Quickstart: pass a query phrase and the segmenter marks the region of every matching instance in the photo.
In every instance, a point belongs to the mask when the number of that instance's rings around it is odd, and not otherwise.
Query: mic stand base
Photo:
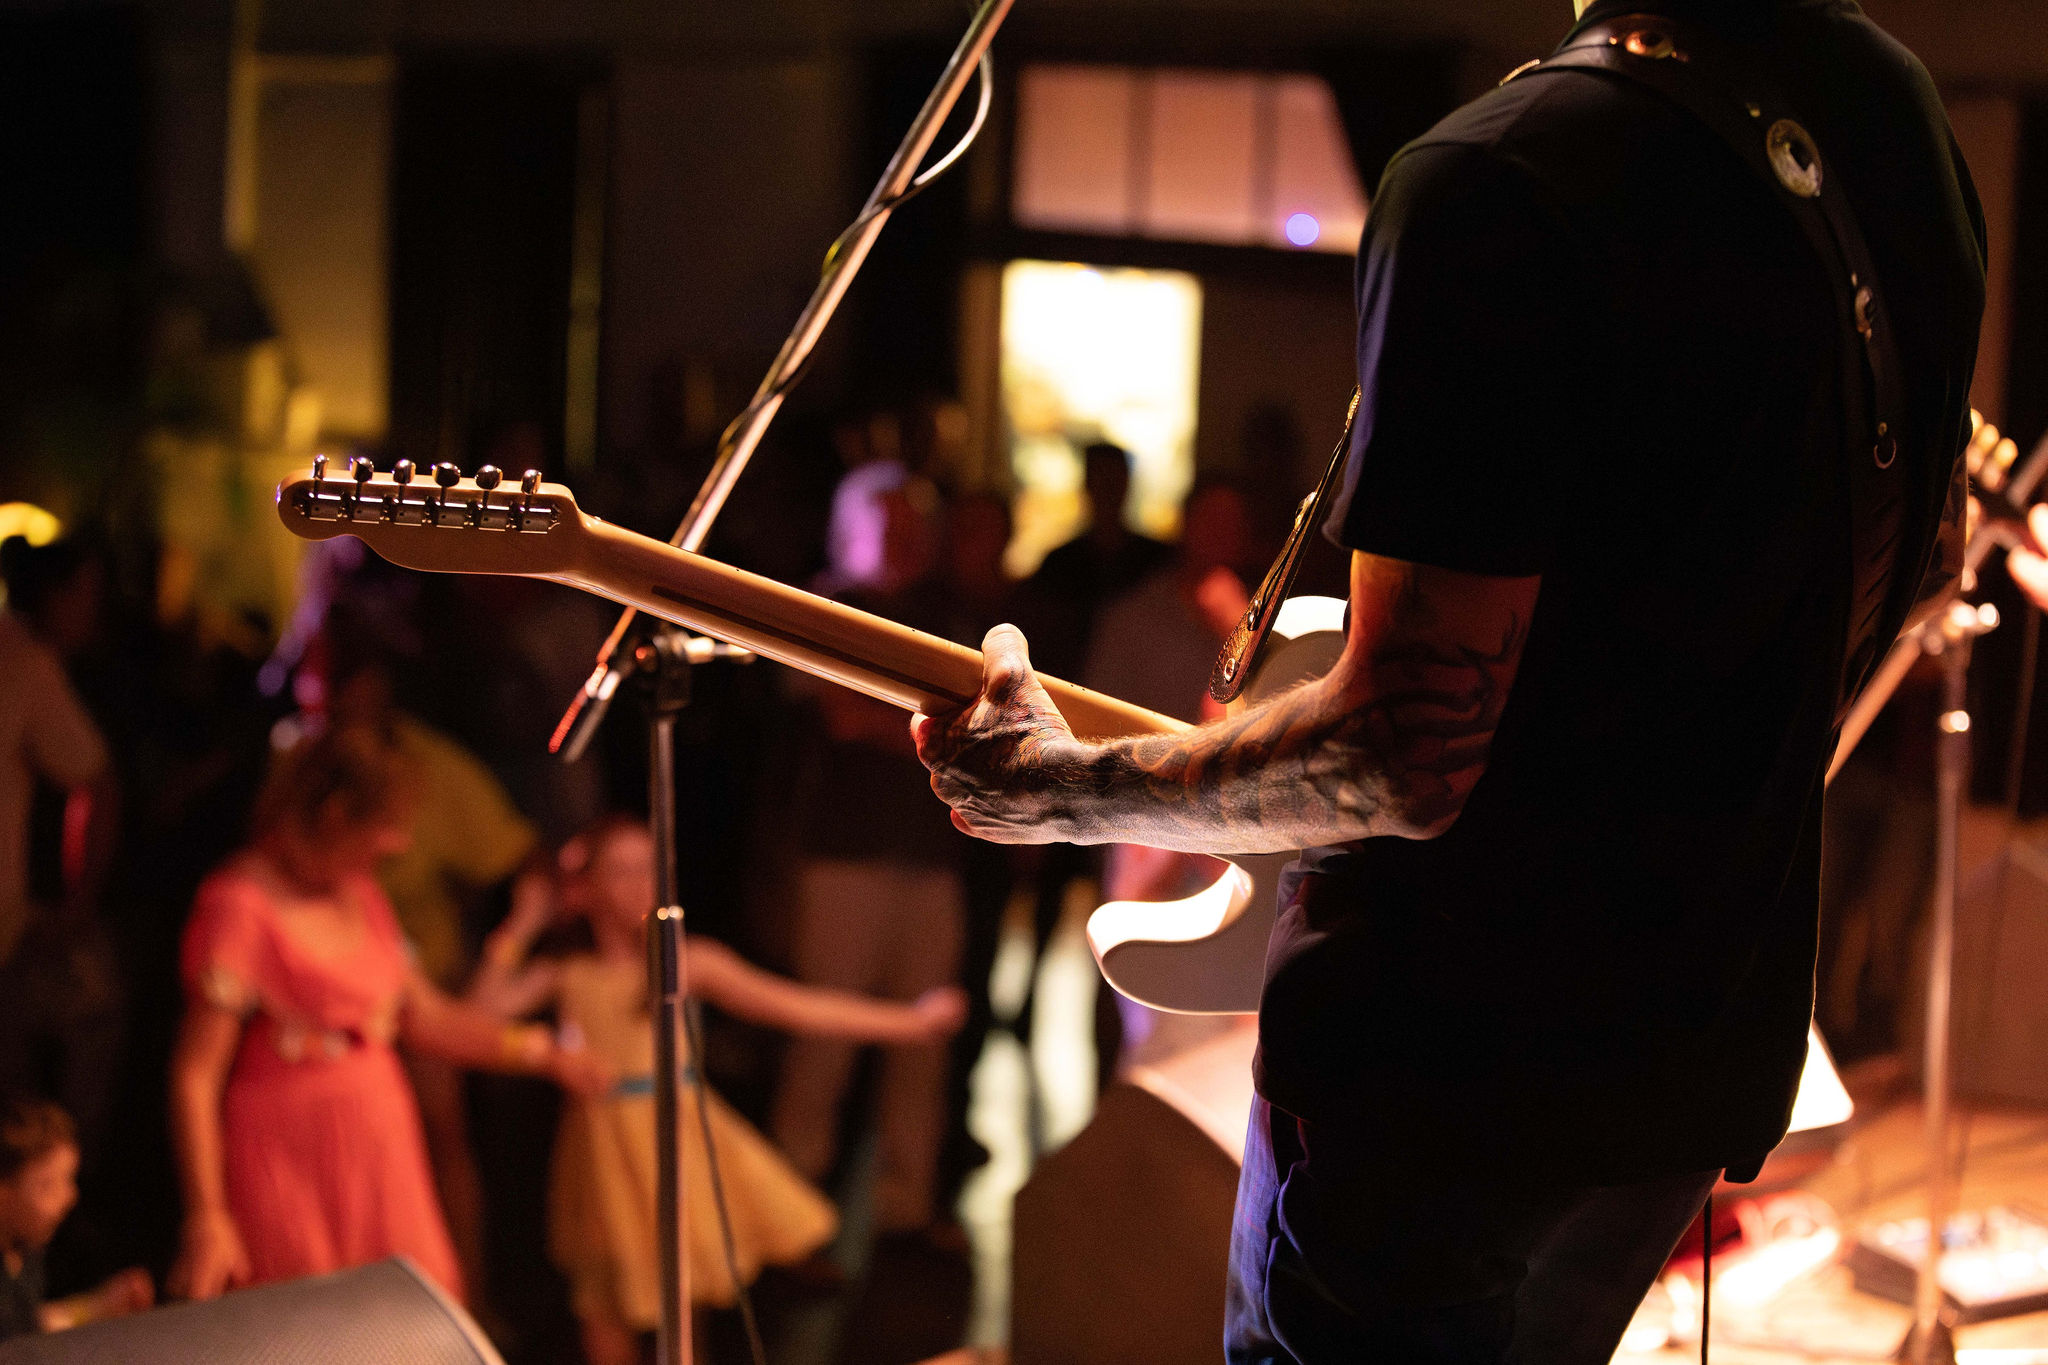
[[[1925,1334],[1917,1324],[1910,1329],[1896,1354],[1891,1358],[1902,1365],[1955,1365],[1956,1358],[1952,1333],[1947,1325],[1938,1321]]]

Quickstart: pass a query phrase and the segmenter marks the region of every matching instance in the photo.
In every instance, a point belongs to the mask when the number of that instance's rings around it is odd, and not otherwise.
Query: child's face
[[[656,896],[653,841],[646,831],[636,828],[622,828],[607,837],[590,865],[589,876],[594,911],[620,924],[637,924],[653,909]]]
[[[19,1249],[35,1249],[46,1245],[77,1200],[76,1177],[79,1159],[76,1146],[64,1142],[23,1166],[12,1178],[0,1181],[0,1239]]]

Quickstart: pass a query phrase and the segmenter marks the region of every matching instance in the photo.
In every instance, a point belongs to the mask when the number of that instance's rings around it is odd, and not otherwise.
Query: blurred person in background
[[[313,651],[313,662],[324,667],[324,715],[313,718],[329,726],[374,733],[406,771],[413,788],[405,843],[377,864],[376,877],[388,898],[418,970],[438,990],[455,993],[467,985],[474,963],[465,927],[477,905],[510,880],[537,846],[537,835],[488,768],[460,744],[398,706],[394,659],[370,622],[339,604],[333,608]],[[437,1185],[466,1279],[482,1282],[484,1206],[482,1183],[469,1137],[462,1073],[456,1064],[435,1055],[409,1052],[404,1057],[416,1094]]]
[[[967,1121],[973,1072],[995,1020],[989,984],[1001,938],[1004,917],[1021,861],[1015,849],[978,840],[964,842],[960,862],[964,928],[959,978],[969,1001],[966,1022],[952,1044],[947,1087],[947,1128],[940,1159],[940,1202],[952,1203],[969,1174],[986,1162],[989,1153],[970,1132]],[[941,635],[974,648],[991,627],[1013,616],[1018,587],[1003,562],[1014,530],[1009,502],[998,494],[985,491],[956,496],[947,507],[943,533]]]
[[[1043,641],[1041,666],[1048,674],[1074,681],[1082,679],[1099,614],[1106,605],[1142,583],[1173,560],[1172,547],[1131,529],[1127,520],[1133,458],[1127,449],[1108,441],[1096,441],[1082,449],[1083,487],[1089,515],[1084,531],[1048,553],[1035,572],[1018,588],[1012,617],[1032,640]],[[1034,882],[1034,963],[1041,959],[1065,912],[1069,887],[1078,879],[1097,875],[1102,861],[1093,850],[1057,843],[1017,854]],[[1029,1039],[1037,997],[1029,992],[1014,1023],[1020,1038]]]
[[[850,589],[877,585],[888,575],[887,553],[883,543],[889,521],[883,502],[911,482],[912,473],[904,458],[902,420],[895,412],[877,410],[849,416],[835,425],[832,432],[832,448],[846,468],[833,492],[827,529],[826,566],[812,587],[827,597]]]
[[[570,1280],[588,1365],[625,1365],[640,1358],[641,1337],[659,1326],[660,1284],[653,1028],[647,997],[646,917],[655,905],[655,848],[645,822],[619,815],[606,818],[562,847],[556,876],[523,877],[512,915],[491,937],[470,999],[511,1017],[554,1007],[563,1036],[576,1036],[615,1079],[608,1092],[580,1097],[563,1112],[551,1180],[550,1250]],[[806,1278],[831,1284],[837,1268],[815,1257],[838,1230],[837,1212],[748,1122],[708,1090],[701,1115],[695,1084],[683,1086],[678,1127],[685,1207],[709,1211],[715,1196],[700,1125],[712,1126],[740,1277],[750,1282],[764,1265],[803,1266]],[[802,1035],[884,1044],[925,1045],[939,1042],[959,1026],[966,1007],[958,989],[943,986],[905,1004],[805,985],[757,968],[714,939],[690,934],[686,944],[689,993],[735,1017]],[[715,1218],[692,1215],[686,1251],[691,1297],[697,1305],[729,1307],[736,1297]],[[586,918],[595,951],[530,959],[532,944],[564,913]]]
[[[115,829],[115,791],[106,743],[73,687],[65,664],[94,639],[99,617],[102,575],[98,561],[76,540],[57,540],[39,548],[16,536],[0,546],[0,570],[7,587],[7,610],[0,614],[0,994],[9,1004],[0,1014],[0,1084],[61,1097],[81,1130],[87,1154],[97,1156],[118,1053],[120,1028],[118,979],[95,913]],[[59,794],[62,804],[58,883],[38,899],[31,883],[31,809],[40,782]]]
[[[559,845],[605,812],[604,764],[595,750],[575,764],[561,762],[547,745],[566,698],[578,691],[589,673],[595,651],[617,613],[608,603],[560,585],[505,575],[449,575],[418,582],[409,617],[421,640],[419,668],[407,668],[406,709],[488,765],[500,795],[552,845]],[[547,435],[533,420],[505,422],[472,458],[509,472],[547,468]],[[644,521],[666,495],[640,488],[635,498],[594,510],[641,530],[663,535],[673,526]],[[660,474],[637,467],[606,469],[613,475]],[[409,909],[393,890],[403,923]],[[506,873],[498,871],[484,880],[495,885]]]
[[[929,801],[927,781],[893,707],[842,688],[807,680],[800,685],[822,733],[793,805],[797,874],[791,948],[792,975],[807,983],[907,1002],[957,981],[964,916],[959,868],[965,840]],[[956,1227],[940,1216],[937,1164],[946,1126],[946,1051],[935,1045],[892,1048],[882,1060],[877,1097],[878,1169],[874,1193],[875,1223],[880,1234],[931,1234],[953,1250],[965,1247]],[[935,581],[941,510],[936,489],[919,478],[883,495],[882,560],[869,587],[841,592],[839,600],[934,634],[943,630],[943,594]],[[800,1173],[823,1183],[838,1158],[841,1105],[853,1076],[859,1048],[843,1040],[799,1037],[789,1046],[771,1116],[771,1131]]]
[[[1131,481],[1131,454],[1121,446],[1100,440],[1083,449],[1083,486],[1088,509],[1088,524],[1080,534],[1049,552],[1025,585],[1022,593],[1026,627],[1034,628],[1050,650],[1042,665],[1045,672],[1071,679],[1079,675],[1098,614],[1107,603],[1130,590],[1172,560],[1170,546],[1132,530],[1126,520]]]
[[[1013,534],[1013,519],[1007,499],[991,491],[958,494],[945,501],[938,580],[943,592],[945,637],[976,648],[987,628],[1008,618],[1013,612],[1018,585],[1005,566],[1004,558]]]
[[[74,1126],[64,1110],[52,1102],[20,1094],[0,1094],[0,1339],[66,1329],[90,1321],[146,1310],[154,1303],[153,1284],[146,1270],[126,1269],[92,1290],[53,1302],[44,1302],[43,1252],[76,1202],[79,1153]]]
[[[120,794],[120,821],[98,917],[121,963],[122,995],[118,1077],[99,1155],[84,1114],[78,1114],[84,1158],[81,1203],[51,1250],[53,1274],[98,1273],[136,1259],[162,1270],[175,1253],[181,1218],[167,1124],[169,1060],[183,1001],[176,968],[179,940],[199,883],[239,844],[271,754],[271,730],[285,703],[265,696],[257,682],[262,660],[242,652],[248,640],[219,633],[199,597],[204,571],[192,553],[173,544],[159,547],[152,574],[129,579],[109,572],[109,600],[100,637],[72,666],[80,692],[106,737]],[[361,545],[349,537],[327,543]]]
[[[1184,505],[1182,535],[1166,564],[1100,609],[1082,677],[1087,686],[1193,724],[1223,714],[1206,689],[1218,652],[1247,607],[1247,589],[1237,570],[1251,536],[1247,492],[1225,478],[1198,478]],[[1159,1060],[1234,1026],[1231,1016],[1172,1015],[1152,1010],[1104,988],[1097,996],[1098,1083],[1107,1084],[1124,1064]],[[1131,844],[1110,844],[1103,850],[1102,900],[1164,901],[1188,896],[1213,882],[1224,866],[1212,858]]]
[[[398,705],[394,662],[378,641],[348,614],[337,610],[324,637],[327,644],[324,714],[318,719],[327,728],[364,731],[378,736],[408,773],[413,789],[407,842],[378,865],[377,874],[424,974],[445,990],[461,986],[474,962],[464,940],[469,904],[489,889],[507,884],[537,846],[538,836],[488,768],[464,747]]]
[[[394,1048],[395,1042],[467,1067],[548,1076],[570,1089],[601,1090],[609,1081],[587,1055],[560,1048],[546,1028],[513,1026],[443,995],[413,961],[374,869],[406,846],[416,796],[402,761],[375,733],[332,727],[281,756],[258,801],[250,844],[202,884],[187,928],[181,962],[188,1004],[172,1063],[172,1125],[186,1210],[181,1254],[169,1280],[174,1293],[203,1300],[227,1288],[332,1271],[403,1253],[457,1298],[464,1286],[430,1174],[416,1102]]]
[[[1250,538],[1246,493],[1238,484],[1224,479],[1198,479],[1185,502],[1181,540],[1152,572],[1103,603],[1088,640],[1081,681],[1116,697],[1189,722],[1203,719],[1209,677],[1218,652],[1247,605],[1247,589],[1237,570]]]

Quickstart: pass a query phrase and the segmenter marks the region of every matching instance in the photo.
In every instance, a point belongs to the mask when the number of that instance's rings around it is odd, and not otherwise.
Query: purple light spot
[[[1304,212],[1297,212],[1287,218],[1284,225],[1284,232],[1288,241],[1298,247],[1312,246],[1321,235],[1321,225],[1314,215]]]

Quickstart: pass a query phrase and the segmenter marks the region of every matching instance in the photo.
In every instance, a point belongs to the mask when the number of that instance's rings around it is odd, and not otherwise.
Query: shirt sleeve
[[[1403,151],[1384,181],[1360,247],[1358,365],[1361,396],[1346,470],[1325,530],[1342,547],[1439,567],[1506,576],[1541,574],[1551,554],[1559,508],[1584,467],[1608,342],[1588,254],[1545,202],[1530,173],[1498,153],[1468,145],[1428,144]]]
[[[189,999],[206,1002],[240,1016],[250,1013],[257,1006],[260,962],[266,943],[262,892],[242,878],[218,874],[201,885],[183,936],[180,974]]]

